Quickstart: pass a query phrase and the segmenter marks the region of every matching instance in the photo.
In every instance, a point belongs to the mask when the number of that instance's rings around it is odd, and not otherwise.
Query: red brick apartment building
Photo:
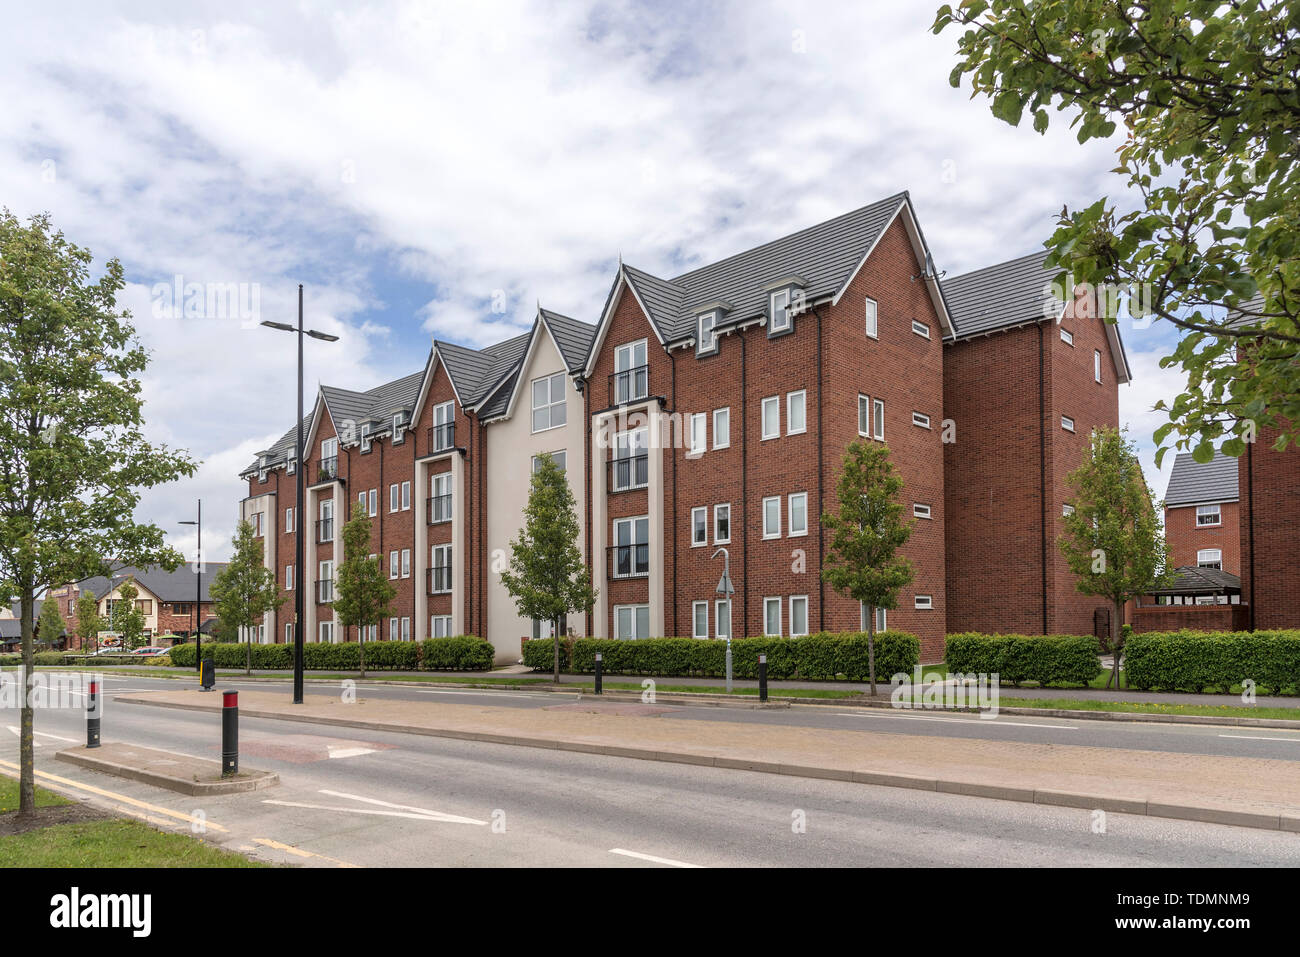
[[[323,386],[305,426],[307,566],[299,577],[291,566],[295,532],[293,430],[244,471],[250,490],[240,509],[266,539],[266,559],[286,588],[307,587],[307,640],[356,640],[335,627],[330,602],[345,509],[364,507],[373,518],[375,555],[398,587],[397,609],[375,637],[400,639],[475,632],[493,641],[501,661],[518,658],[520,638],[547,634],[547,625],[519,619],[498,578],[521,519],[535,457],[546,451],[564,466],[580,510],[583,550],[599,596],[591,614],[570,616],[570,633],[635,638],[657,635],[797,634],[864,628],[863,610],[819,580],[828,544],[819,516],[832,509],[844,448],[856,438],[887,443],[916,526],[905,551],[917,572],[895,610],[880,613],[877,624],[918,633],[926,661],[941,658],[944,634],[957,629],[1090,632],[1096,600],[1079,596],[1054,544],[1066,487],[1093,426],[1118,424],[1117,389],[1130,375],[1116,330],[1093,316],[1089,298],[1053,301],[1041,253],[948,280],[937,273],[908,195],[903,193],[675,277],[658,277],[620,261],[604,309],[590,324],[540,309],[528,333],[478,351],[436,340],[422,371],[362,393]],[[293,604],[288,602],[262,628],[262,641],[289,639]],[[736,592],[729,606],[715,591],[723,566],[717,548],[728,548]]]
[[[1237,462],[1240,494],[1240,547],[1242,602],[1248,604],[1250,629],[1300,628],[1300,452],[1294,444],[1279,453],[1272,447],[1278,436],[1273,429],[1261,429],[1256,442],[1248,446]]]
[[[1165,497],[1165,533],[1171,568],[1192,567],[1218,569],[1235,576],[1241,573],[1241,550],[1238,460],[1216,451],[1214,459],[1203,465],[1196,463],[1190,452],[1176,455]]]

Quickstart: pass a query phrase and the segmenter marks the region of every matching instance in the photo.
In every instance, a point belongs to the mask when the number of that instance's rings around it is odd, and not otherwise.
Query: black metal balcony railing
[[[316,541],[321,544],[333,542],[334,538],[334,520],[331,518],[319,520],[315,522],[316,530]]]
[[[446,451],[455,447],[455,423],[451,422],[428,428],[428,445],[430,454]]]
[[[607,549],[610,569],[609,574],[611,578],[626,578],[647,577],[649,573],[649,544],[632,544],[611,546]]]
[[[607,487],[610,492],[618,492],[642,488],[648,486],[648,453],[641,452],[633,455],[617,457],[607,460]]]
[[[318,477],[318,481],[332,480],[338,476],[338,457],[336,455],[320,459]]]
[[[332,579],[323,579],[317,582],[317,602],[323,604],[332,602],[334,598],[334,583]]]
[[[622,405],[648,397],[648,365],[642,365],[613,373],[609,377],[609,402],[611,406]]]
[[[427,580],[427,593],[431,595],[449,593],[452,589],[452,568],[448,566],[436,566],[427,570],[426,574]]]
[[[447,493],[443,495],[429,497],[426,502],[427,524],[433,525],[452,521],[452,493]]]

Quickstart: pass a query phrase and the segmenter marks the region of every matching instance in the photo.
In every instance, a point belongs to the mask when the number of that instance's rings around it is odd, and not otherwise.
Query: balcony
[[[317,604],[326,604],[331,603],[334,599],[334,583],[332,579],[323,579],[317,582]]]
[[[451,422],[427,428],[429,455],[450,450],[455,447],[455,423]]]
[[[319,520],[315,522],[316,530],[316,543],[321,544],[333,543],[334,539],[334,522],[333,518]]]
[[[427,594],[432,595],[451,593],[452,588],[452,566],[436,566],[427,570],[426,574],[427,582]]]
[[[452,520],[452,492],[443,495],[429,497],[426,501],[427,524],[432,525],[445,523]]]
[[[607,490],[612,493],[644,488],[648,486],[648,453],[642,452],[632,455],[615,457],[607,461]]]
[[[649,544],[631,544],[610,546],[607,550],[609,567],[609,577],[615,579],[641,578],[649,576]]]
[[[609,405],[618,406],[648,398],[648,364],[614,372],[609,377]]]
[[[338,457],[336,455],[320,459],[319,463],[318,476],[317,481],[321,482],[336,479],[338,475]]]

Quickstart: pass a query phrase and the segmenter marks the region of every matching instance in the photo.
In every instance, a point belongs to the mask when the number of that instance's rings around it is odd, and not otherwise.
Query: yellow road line
[[[210,820],[200,820],[192,815],[155,805],[124,795],[38,770],[34,770],[35,776],[48,782],[53,782],[76,790],[83,791],[144,810],[153,812],[185,822],[191,825],[198,824],[209,830],[228,833],[228,829]],[[19,770],[18,766],[5,761],[0,761],[0,767],[16,772]]]
[[[304,858],[315,858],[327,861],[344,868],[355,868],[359,865],[353,864],[288,845],[267,838],[253,838],[253,843],[281,851],[296,856]]]

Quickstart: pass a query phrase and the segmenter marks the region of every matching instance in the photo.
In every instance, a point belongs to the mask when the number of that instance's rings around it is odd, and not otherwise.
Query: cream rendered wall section
[[[278,567],[277,544],[283,521],[283,515],[277,507],[277,497],[275,493],[267,493],[242,501],[240,519],[250,521],[256,513],[262,513],[263,545],[263,562],[276,578],[278,587],[282,587],[284,583],[284,570]],[[263,636],[260,643],[273,643],[275,639],[276,620],[274,611],[269,611],[263,615]],[[240,639],[245,640],[245,629],[240,629]]]
[[[488,638],[497,650],[497,663],[512,663],[520,658],[520,638],[532,636],[532,621],[521,617],[499,574],[509,561],[510,543],[522,526],[530,488],[532,456],[562,450],[566,453],[566,472],[574,498],[580,529],[578,547],[585,543],[584,434],[585,411],[582,394],[577,391],[549,331],[541,327],[530,361],[521,374],[518,394],[511,417],[490,423],[486,430],[488,454],[487,495],[488,599]],[[532,429],[532,380],[557,373],[565,373],[566,425],[533,434]],[[584,635],[585,614],[569,615],[568,625],[575,635]]]

